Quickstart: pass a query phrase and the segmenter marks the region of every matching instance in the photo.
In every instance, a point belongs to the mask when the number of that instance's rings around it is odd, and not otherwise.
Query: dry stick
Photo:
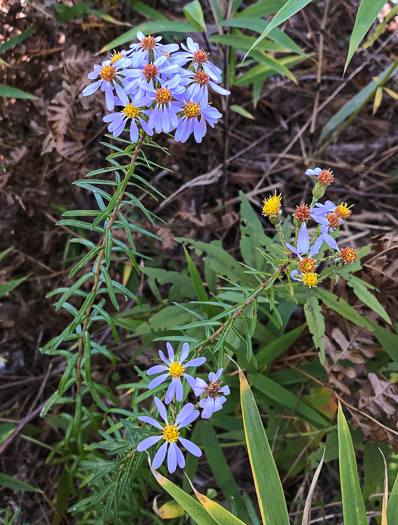
[[[235,313],[231,318],[233,322],[237,317],[243,313],[243,312],[260,294],[268,285],[277,274],[281,274],[287,267],[289,263],[285,263],[276,272],[263,283],[260,290],[252,297],[247,301],[244,304],[240,309],[235,312]],[[198,350],[198,354],[219,335],[223,332],[230,321],[230,319],[224,323],[217,331],[212,334],[202,346]]]
[[[76,395],[78,396],[80,393],[82,381],[81,372],[81,366],[84,350],[84,337],[88,324],[93,304],[92,302],[88,307],[86,311],[81,335],[80,335],[78,351],[79,355],[77,363],[77,375],[76,386],[77,390]],[[106,237],[105,233],[102,240],[101,249],[99,253],[97,263],[93,287],[92,288],[91,292],[94,296],[99,286],[102,259],[105,253]],[[125,188],[120,194],[118,198],[118,201],[112,213],[112,215],[109,221],[106,229],[110,230],[116,218],[122,199],[127,188],[127,184]],[[144,133],[141,138],[136,147],[127,172],[126,177],[128,176],[128,172],[135,163],[144,141],[146,137],[146,133]]]

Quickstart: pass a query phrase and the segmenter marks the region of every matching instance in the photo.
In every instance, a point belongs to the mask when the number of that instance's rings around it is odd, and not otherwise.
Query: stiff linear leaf
[[[348,285],[353,289],[354,293],[364,304],[370,308],[386,321],[387,323],[391,324],[391,320],[389,316],[383,307],[374,295],[370,292],[366,286],[366,283],[357,277],[351,274],[348,274],[343,276],[346,280]]]
[[[378,84],[373,79],[369,84],[343,106],[326,124],[322,130],[318,140],[318,144],[332,131],[339,125],[358,110],[370,97],[372,97],[378,86]],[[397,60],[394,64],[388,66],[383,72],[378,75],[379,83],[387,81],[395,72],[398,66]]]
[[[338,432],[339,454],[339,460],[340,478],[343,508],[344,523],[348,525],[367,525],[368,523],[366,512],[359,482],[357,466],[353,445],[348,425],[342,410],[341,405],[339,405],[338,414]]]
[[[29,99],[33,100],[38,98],[37,97],[21,90],[13,87],[2,84],[0,84],[0,97],[14,98],[25,99]]]
[[[254,67],[237,78],[235,85],[238,86],[243,86],[256,83],[257,82],[262,81],[270,77],[275,74],[275,69],[268,65],[261,64]],[[278,58],[278,62],[284,66],[292,66],[298,64],[306,58],[294,56],[290,56],[279,59]]]
[[[383,7],[386,3],[386,0],[362,0],[358,10],[356,20],[350,40],[349,49],[344,69],[345,72],[353,56],[360,44],[360,43]]]
[[[287,0],[262,0],[250,6],[241,11],[236,17],[251,17],[255,18],[260,17],[264,17],[277,12],[277,11],[283,7]]]
[[[86,281],[94,276],[94,272],[88,272],[88,273],[84,275],[69,288],[64,293],[58,301],[55,307],[56,311],[58,311],[62,306],[65,301],[68,300],[71,295],[75,294],[75,292],[80,291],[79,289]]]
[[[36,27],[30,27],[23,31],[18,35],[9,39],[9,40],[0,45],[0,54],[2,54],[23,41],[36,31]]]
[[[320,352],[320,360],[322,364],[325,357],[325,347],[322,338],[325,334],[325,324],[324,317],[322,313],[322,309],[317,298],[312,294],[310,294],[304,307],[304,311],[308,325],[309,331],[311,332],[315,346]]]
[[[201,32],[206,31],[206,26],[202,9],[199,0],[195,0],[187,4],[184,8],[183,6],[183,11],[187,19],[192,25],[196,30]]]
[[[195,494],[200,502],[204,508],[215,521],[219,525],[245,525],[245,523],[231,513],[219,504],[206,496],[197,492],[194,488]]]
[[[224,495],[231,506],[236,504],[237,513],[242,519],[246,520],[248,516],[244,503],[242,499],[237,485],[223,454],[222,449],[218,441],[213,427],[209,420],[201,425],[201,439],[208,462],[215,478]]]
[[[250,51],[270,33],[270,31],[291,17],[313,0],[288,0],[279,11],[275,15],[272,20],[263,32],[260,37],[258,37],[251,47],[245,58]]]
[[[240,106],[236,105],[232,105],[230,106],[230,110],[231,110],[246,118],[253,120],[254,118],[254,116],[246,110]]]
[[[25,482],[19,480],[13,477],[7,475],[3,473],[0,473],[0,487],[2,487],[16,490],[36,492],[42,492],[42,491]]]
[[[398,473],[397,475],[390,496],[387,507],[387,517],[389,525],[393,525],[398,522]]]
[[[261,374],[249,374],[249,380],[254,388],[268,397],[278,404],[284,407],[296,415],[301,417],[308,423],[318,428],[322,428],[328,424],[328,419],[301,400],[294,394],[271,379]]]
[[[148,459],[152,473],[155,478],[165,491],[169,493],[177,503],[183,507],[190,517],[196,521],[198,525],[217,525],[217,523],[199,503],[191,496],[152,468],[149,457]]]
[[[23,278],[12,280],[0,285],[0,298],[4,296],[20,285],[23,282],[27,279],[27,277],[23,277]]]
[[[327,306],[360,327],[365,327],[373,333],[374,329],[369,321],[358,313],[357,311],[344,300],[341,298],[339,298],[334,294],[323,288],[317,288],[315,293],[323,302]]]
[[[289,519],[284,494],[279,475],[264,428],[254,397],[246,378],[239,368],[240,390],[240,395],[245,435],[247,447],[261,514],[264,525],[289,525]]]

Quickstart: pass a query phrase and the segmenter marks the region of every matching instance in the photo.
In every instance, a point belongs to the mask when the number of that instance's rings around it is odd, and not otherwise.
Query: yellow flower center
[[[111,64],[113,64],[118,60],[121,58],[125,58],[123,57],[125,56],[120,53],[114,53],[111,57]]]
[[[159,104],[164,104],[169,103],[172,99],[172,93],[166,88],[161,88],[156,91],[156,92],[155,96],[156,100]]]
[[[100,72],[100,76],[103,80],[108,81],[109,81],[115,78],[116,76],[116,69],[114,66],[110,65],[103,67]]]
[[[318,281],[317,274],[315,273],[307,273],[307,274],[302,275],[303,283],[309,287],[315,287]]]
[[[168,425],[164,427],[163,431],[163,435],[164,439],[168,442],[176,442],[179,436],[179,432],[178,428],[174,425]]]
[[[339,218],[343,219],[347,219],[351,214],[351,212],[347,204],[348,203],[343,203],[336,207],[334,212]]]
[[[132,119],[136,118],[139,115],[140,109],[135,107],[132,103],[129,103],[123,110],[123,114],[124,112],[126,116]]]
[[[174,378],[179,378],[183,375],[184,371],[184,368],[180,363],[176,362],[170,365],[169,371],[170,375]]]
[[[299,263],[299,268],[301,272],[305,274],[312,273],[314,272],[315,268],[315,261],[311,258],[303,258]]]
[[[195,118],[199,116],[201,112],[199,104],[193,102],[189,102],[184,105],[184,114],[189,118]]]
[[[279,213],[281,204],[282,195],[277,195],[275,189],[275,194],[267,199],[264,200],[263,212],[262,213],[266,216],[275,216]]]

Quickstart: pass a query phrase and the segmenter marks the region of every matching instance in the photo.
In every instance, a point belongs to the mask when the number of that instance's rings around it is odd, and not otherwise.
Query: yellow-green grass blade
[[[152,468],[149,458],[148,458],[151,470],[153,475],[158,482],[188,514],[198,525],[218,525],[217,521],[215,521],[202,505],[201,505],[191,496]]]
[[[340,478],[343,508],[344,525],[367,525],[368,523],[363,498],[360,487],[356,460],[352,441],[348,425],[342,410],[341,405],[339,405],[338,416],[338,431],[339,453],[339,460]]]
[[[289,525],[289,519],[284,495],[278,471],[276,467],[260,415],[252,392],[245,376],[239,369],[241,400],[245,435],[249,457],[253,474],[262,520],[264,525]]]
[[[398,474],[397,476],[389,498],[387,508],[387,515],[388,523],[391,525],[398,523]]]
[[[195,489],[195,493],[199,501],[205,509],[219,525],[245,525],[245,523],[231,513],[226,509],[216,502],[199,493]]]

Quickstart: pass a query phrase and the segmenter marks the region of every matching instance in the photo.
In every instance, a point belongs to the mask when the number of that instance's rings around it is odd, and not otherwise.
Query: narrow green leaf
[[[101,273],[105,281],[109,296],[114,307],[119,311],[120,308],[118,302],[116,298],[113,282],[109,274],[107,269],[102,265],[101,268]]]
[[[271,14],[275,13],[283,7],[287,0],[262,0],[257,2],[241,11],[237,16],[238,18],[243,17],[251,17],[256,18],[265,17]]]
[[[69,278],[70,278],[76,274],[84,265],[98,254],[102,250],[102,246],[97,246],[92,250],[85,255],[72,269],[69,274]]]
[[[325,137],[345,120],[352,115],[370,98],[379,85],[373,80],[350,100],[328,121],[322,130],[318,140],[318,143],[322,142]],[[398,66],[395,64],[390,65],[381,73],[378,76],[380,83],[388,80],[395,72]]]
[[[317,288],[315,292],[318,297],[324,302],[324,304],[344,317],[361,327],[365,327],[373,333],[374,329],[371,324],[366,318],[361,315],[351,306],[347,302],[341,298],[339,298],[334,294],[323,288]]]
[[[36,488],[29,484],[7,475],[3,473],[0,473],[0,486],[6,488],[24,491],[37,492],[42,492],[41,490]]]
[[[57,393],[58,397],[61,397],[65,391],[78,360],[79,355],[80,354],[76,353],[70,357],[66,368],[62,376],[58,386]]]
[[[246,110],[240,106],[236,105],[231,105],[230,108],[233,111],[246,118],[254,120],[254,116]]]
[[[235,86],[243,86],[255,83],[266,79],[270,77],[275,74],[275,68],[268,65],[261,64],[254,67],[237,78]],[[289,56],[277,60],[280,64],[287,67],[295,65],[299,63],[306,58],[294,56]]]
[[[85,372],[86,380],[87,382],[91,381],[91,346],[90,335],[87,329],[84,333],[83,339],[84,359]]]
[[[328,424],[328,420],[321,414],[301,400],[294,394],[271,379],[260,374],[250,374],[248,379],[254,388],[281,406],[286,408],[292,413],[304,419],[308,423],[318,428],[322,428]]]
[[[288,0],[283,6],[276,14],[265,30],[263,32],[259,38],[254,42],[246,56],[262,40],[270,33],[270,31],[291,17],[313,0]]]
[[[218,484],[230,505],[236,505],[237,513],[242,520],[248,520],[248,514],[237,485],[223,454],[222,450],[213,427],[210,421],[205,421],[201,427],[201,438],[209,465]]]
[[[112,230],[107,228],[106,230],[105,239],[105,262],[108,268],[110,267],[111,261],[112,245],[113,247],[112,238]]]
[[[325,334],[325,322],[321,307],[318,300],[314,295],[310,293],[308,297],[307,302],[304,306],[304,311],[308,325],[309,331],[311,332],[315,346],[320,352],[320,362],[323,363],[325,358],[325,347],[322,338]]]
[[[353,56],[365,35],[370,28],[380,11],[386,3],[386,0],[362,0],[358,10],[356,20],[350,40],[349,49],[344,69],[345,72]]]
[[[70,296],[74,294],[86,281],[94,276],[94,272],[88,272],[88,273],[84,275],[69,288],[61,297],[56,304],[55,308],[57,312],[58,311],[66,300],[68,300]]]
[[[130,5],[133,10],[147,17],[156,21],[168,21],[167,17],[162,14],[159,10],[151,7],[143,2],[139,0],[131,0]]]
[[[195,291],[197,297],[199,301],[204,302],[208,302],[209,300],[208,295],[202,281],[200,274],[188,251],[184,245],[183,247],[192,281]],[[215,309],[208,304],[201,304],[201,308],[203,313],[208,316],[211,317],[217,313]]]
[[[341,405],[339,405],[338,416],[338,431],[339,453],[340,478],[343,508],[344,523],[348,525],[368,525],[367,517],[358,477],[357,465],[351,435],[345,417],[342,411]]]
[[[27,279],[27,277],[23,277],[23,278],[12,280],[0,285],[0,298],[4,296],[20,285],[23,282]]]
[[[306,325],[304,324],[290,331],[275,339],[264,347],[260,349],[256,356],[259,368],[263,367],[270,362],[280,355],[292,345],[298,338],[300,336]]]
[[[2,84],[0,84],[0,97],[14,98],[23,99],[29,99],[33,100],[38,98],[37,97],[28,93],[25,92],[19,89]]]
[[[392,525],[398,522],[398,475],[397,475],[388,501],[387,510],[387,514],[388,524]]]
[[[0,261],[14,248],[12,247],[9,248],[0,253]]]
[[[0,45],[0,54],[2,54],[23,41],[36,31],[36,27],[30,27],[23,31],[18,35],[9,39],[9,40]]]
[[[389,316],[383,307],[377,299],[368,289],[363,281],[357,277],[351,274],[349,274],[344,276],[348,285],[353,289],[355,295],[367,306],[375,312],[381,317],[388,323],[391,324],[391,320]]]
[[[196,30],[201,32],[206,31],[206,26],[202,9],[199,0],[195,0],[187,4],[184,8],[183,6],[183,11],[187,19],[192,25]]]
[[[279,475],[258,409],[249,385],[242,371],[239,369],[241,403],[243,418],[245,435],[249,457],[262,518],[263,524],[276,525],[289,525],[289,518],[287,510],[286,503]]]

